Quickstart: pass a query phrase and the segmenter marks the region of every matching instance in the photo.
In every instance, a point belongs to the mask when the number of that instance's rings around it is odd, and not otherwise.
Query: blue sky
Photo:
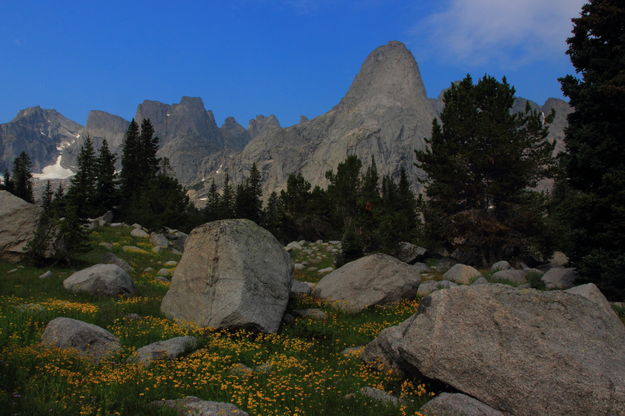
[[[548,97],[562,97],[557,78],[573,71],[567,55],[565,41],[571,29],[570,19],[578,15],[584,0],[443,0],[436,1],[368,0],[180,0],[176,1],[0,0],[0,122],[10,121],[19,109],[36,105],[54,109],[83,125],[90,109],[103,110],[129,119],[134,116],[137,104],[146,98],[174,104],[184,95],[202,97],[207,108],[213,110],[219,122],[231,114],[243,125],[258,114],[276,114],[283,126],[297,123],[301,114],[311,118],[327,112],[344,94],[370,50],[391,40],[403,41],[416,57],[429,97],[435,97],[452,82],[470,73],[476,78],[488,73],[499,78],[505,74],[519,95],[542,103]]]

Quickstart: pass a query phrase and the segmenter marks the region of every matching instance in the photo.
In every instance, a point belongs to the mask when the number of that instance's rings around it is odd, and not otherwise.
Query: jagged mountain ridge
[[[442,99],[428,99],[415,58],[401,42],[391,42],[376,49],[368,56],[343,99],[328,112],[310,120],[303,117],[298,124],[283,129],[275,116],[259,116],[249,122],[247,129],[229,117],[221,127],[217,126],[212,112],[206,110],[201,98],[183,97],[179,103],[170,105],[148,100],[138,105],[135,118],[139,123],[146,118],[150,118],[161,141],[160,156],[169,158],[175,174],[180,181],[202,191],[202,182],[206,187],[212,178],[221,184],[227,172],[235,183],[247,175],[252,163],[257,163],[263,178],[265,195],[285,188],[288,174],[301,172],[313,185],[326,185],[325,172],[336,167],[349,154],[357,154],[366,165],[374,156],[380,173],[397,176],[403,166],[414,181],[418,173],[414,165],[414,150],[425,146],[424,138],[430,135],[431,123],[443,107]],[[65,135],[32,137],[38,126],[35,122],[22,139],[49,150],[38,153],[36,166],[40,168],[55,161],[54,156],[61,151],[63,167],[74,167],[77,153],[87,134],[91,136],[97,148],[105,137],[113,151],[120,154],[123,137],[129,122],[123,118],[99,111],[91,111],[85,128],[67,119],[56,124],[67,125]],[[563,100],[549,99],[542,107],[530,102],[532,106],[547,113],[553,108],[557,109],[556,120],[550,127],[550,135],[562,149],[563,130],[570,107]],[[12,161],[10,153],[4,151],[3,131],[17,131],[13,121],[0,126],[1,161]],[[526,100],[519,98],[515,105],[520,110],[524,108]],[[13,132],[14,142],[21,140]]]

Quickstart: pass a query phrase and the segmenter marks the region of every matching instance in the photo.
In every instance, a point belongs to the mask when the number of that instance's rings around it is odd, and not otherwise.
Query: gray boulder
[[[420,284],[417,291],[417,295],[421,297],[425,297],[429,295],[436,290],[446,289],[457,286],[456,283],[445,280],[435,281],[437,280],[431,280],[429,281],[425,281]]]
[[[133,267],[129,263],[112,253],[106,253],[102,259],[102,264],[114,264],[122,268],[125,272],[129,274],[134,272]]]
[[[397,258],[402,261],[406,263],[412,264],[419,258],[425,255],[427,250],[425,248],[417,246],[409,242],[399,242],[399,250],[397,254]]]
[[[162,341],[155,342],[140,348],[129,358],[129,362],[137,362],[148,366],[152,361],[161,360],[170,360],[176,358],[197,348],[197,339],[192,336],[181,336]]]
[[[511,268],[511,266],[509,262],[505,260],[504,260],[494,263],[491,267],[491,272],[495,272],[503,270],[507,270]]]
[[[481,276],[481,273],[476,269],[471,266],[466,265],[462,264],[454,264],[448,271],[444,273],[443,278],[452,282],[460,284],[467,285],[471,283],[471,279]]]
[[[168,317],[192,322],[200,326],[223,327],[247,327],[269,332],[277,332],[288,302],[292,281],[292,262],[288,254],[271,233],[247,219],[213,221],[193,229],[187,241],[184,253],[175,271],[171,285],[161,304],[161,310]]]
[[[97,362],[112,355],[121,349],[119,341],[114,335],[102,328],[82,321],[64,317],[58,317],[49,322],[44,331],[42,337],[42,344],[60,348],[69,348],[77,350],[81,355]]]
[[[63,281],[63,287],[72,292],[80,292],[95,295],[115,296],[120,295],[133,296],[137,293],[133,281],[128,274],[120,267],[114,264],[98,264],[76,272]]]
[[[563,252],[559,251],[555,251],[552,255],[549,260],[549,263],[551,267],[562,267],[566,266],[569,262],[569,258]]]
[[[308,295],[312,292],[312,288],[310,283],[297,280],[293,279],[293,282],[291,287],[290,296],[303,295]]]
[[[348,263],[322,278],[313,291],[315,296],[333,304],[341,309],[352,312],[357,312],[372,306],[391,303],[403,299],[415,297],[420,281],[420,276],[413,267],[393,257],[383,254],[373,254]]]
[[[505,416],[505,414],[467,395],[459,393],[449,394],[451,393],[442,393],[421,407],[420,411],[430,416]]]
[[[501,270],[496,272],[492,274],[492,279],[503,280],[517,284],[526,284],[527,282],[526,276],[526,272],[522,270],[509,269],[507,270]]]
[[[567,290],[565,292],[581,296],[587,299],[593,303],[607,314],[617,317],[616,313],[608,301],[602,293],[597,286],[592,283],[576,286]]]
[[[404,361],[400,354],[398,347],[406,329],[410,323],[410,318],[398,325],[386,328],[380,332],[380,334],[375,339],[365,346],[360,358],[366,362],[373,365],[382,371],[390,371],[395,374],[405,377],[409,377],[418,374],[413,367]]]
[[[0,190],[0,258],[15,262],[19,261],[23,256],[28,242],[33,239],[41,211],[37,205],[29,203],[4,190]],[[46,254],[51,256],[54,252],[55,242],[46,250]]]
[[[414,263],[413,266],[417,271],[419,273],[427,273],[431,271],[431,269],[424,263],[423,263],[417,262],[419,263]]]
[[[310,308],[308,309],[300,309],[291,311],[291,313],[297,317],[314,320],[325,320],[327,317],[326,313],[321,310],[317,308]]]
[[[167,248],[169,244],[169,240],[162,234],[152,232],[149,237],[152,244],[152,245],[156,247]]]
[[[399,406],[400,402],[400,399],[380,389],[374,388],[368,386],[366,387],[362,387],[359,391],[361,395],[382,403],[394,406]]]
[[[541,279],[545,284],[546,289],[568,289],[574,286],[574,283],[577,277],[577,273],[576,273],[574,268],[560,268],[558,267],[550,269],[543,275]]]
[[[403,361],[423,375],[446,383],[502,412],[522,416],[545,414],[554,415],[622,415],[625,408],[625,327],[616,316],[608,314],[595,304],[580,296],[560,291],[543,292],[531,289],[515,289],[505,285],[495,284],[464,287],[435,292],[422,303],[418,312],[408,320],[400,340],[393,347]]]
[[[152,407],[159,408],[170,408],[176,410],[179,416],[249,416],[249,414],[239,409],[232,404],[219,402],[207,401],[201,399],[193,396],[188,396],[182,399],[154,401],[150,403]]]

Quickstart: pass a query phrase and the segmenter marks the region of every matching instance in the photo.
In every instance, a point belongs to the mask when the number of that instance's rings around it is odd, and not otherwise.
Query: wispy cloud
[[[518,67],[524,64],[562,55],[566,48],[565,40],[570,34],[572,27],[571,18],[578,16],[582,6],[587,0],[449,0],[444,10],[424,18],[411,30],[418,42],[415,47],[430,58],[434,57],[468,65],[496,64],[505,67]]]

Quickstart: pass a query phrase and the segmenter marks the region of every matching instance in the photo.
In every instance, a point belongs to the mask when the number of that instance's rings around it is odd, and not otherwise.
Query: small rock
[[[470,266],[462,264],[456,264],[447,271],[443,276],[444,279],[457,283],[465,285],[470,284],[472,278],[481,276],[481,273],[476,269]]]
[[[526,284],[527,282],[526,276],[526,272],[522,270],[508,269],[506,270],[501,270],[496,272],[492,274],[492,278],[495,279],[502,280],[518,284]]]
[[[411,264],[421,257],[423,257],[427,251],[425,248],[417,246],[409,242],[399,242],[399,250],[396,257],[403,262]]]
[[[162,249],[161,247],[157,246],[156,246],[152,248],[151,251],[156,254],[160,254],[160,253]]]
[[[136,362],[145,365],[149,365],[152,361],[161,360],[171,360],[191,351],[197,347],[197,339],[192,336],[181,336],[162,341],[155,342],[140,348],[129,358],[128,362]]]
[[[149,235],[150,241],[155,247],[166,248],[168,247],[169,243],[169,242],[165,235],[158,233],[154,233],[154,232]]]
[[[103,256],[102,261],[103,264],[114,264],[118,266],[128,273],[129,274],[133,272],[134,272],[134,270],[130,264],[125,261],[114,254],[112,253],[108,253]]]
[[[16,268],[14,269],[12,269],[7,272],[7,274],[11,274],[16,272],[19,270]]]
[[[53,273],[49,270],[39,276],[39,279],[45,279],[49,278],[53,276]]]
[[[419,273],[427,273],[431,271],[429,267],[424,263],[422,263],[418,262],[418,263],[413,264],[413,266],[417,271]]]
[[[361,394],[374,400],[395,406],[398,406],[400,403],[400,399],[382,390],[370,387],[364,387],[360,389],[360,394]]]
[[[309,267],[305,270],[310,271],[316,271],[317,269],[317,267],[312,266],[310,267]]]
[[[125,318],[129,320],[139,320],[143,318],[138,314],[136,313],[131,313],[126,315],[125,314]]]
[[[304,282],[297,280],[294,279],[291,287],[290,296],[299,295],[308,295],[311,293],[312,289],[311,284],[307,282]]]
[[[162,276],[155,276],[155,279],[163,282],[170,283],[170,281],[168,277]]]
[[[294,270],[301,270],[305,269],[305,265],[300,263],[295,263],[294,266]]]
[[[333,272],[332,271],[335,269],[332,267],[328,267],[318,270],[319,275],[320,274]]]
[[[254,371],[257,373],[262,374],[271,374],[274,370],[275,366],[271,363],[265,363],[261,365],[256,367]]]
[[[574,286],[574,283],[577,276],[575,269],[571,268],[552,268],[543,275],[541,279],[545,284],[546,289],[568,289]]]
[[[98,245],[107,249],[110,250],[114,247],[113,246],[111,243],[105,242],[100,242]]]
[[[141,229],[142,228],[136,228],[132,230],[130,234],[132,237],[139,238],[149,238],[149,234]]]
[[[254,371],[252,369],[241,363],[237,363],[230,369],[228,373],[231,375],[238,376],[248,376],[252,375]]]
[[[509,262],[505,260],[504,260],[494,263],[491,267],[491,272],[493,272],[494,273],[498,271],[507,270],[511,268],[511,266]]]
[[[293,310],[292,313],[298,317],[305,318],[313,320],[324,320],[328,317],[322,310],[315,308],[311,308],[309,309],[303,309]]]
[[[285,250],[289,252],[296,250],[300,250],[302,249],[302,245],[298,242],[293,241],[285,246]]]
[[[120,222],[116,222],[118,223],[112,223],[108,226],[115,228],[118,228],[123,226],[124,224]]]
[[[295,318],[292,314],[288,313],[285,313],[282,318],[282,323],[285,324],[289,325],[294,323],[295,322]]]
[[[150,403],[151,406],[157,408],[162,408],[164,407],[174,409],[178,412],[178,416],[186,416],[190,415],[197,416],[249,416],[249,414],[239,409],[232,404],[219,402],[205,401],[193,396],[188,396],[182,399],[154,401]]]
[[[171,276],[172,273],[171,270],[170,270],[166,268],[161,268],[157,273],[157,275],[161,276],[165,276],[167,277]]]
[[[452,394],[448,393],[442,393],[427,403],[420,409],[422,413],[433,416],[505,416],[503,413],[465,394],[457,393]]]
[[[175,249],[171,249],[171,253],[175,254],[176,255],[182,255],[182,252],[177,249],[173,248]]]
[[[177,266],[178,262],[173,260],[172,260],[165,262],[164,265],[169,267],[173,267]]]
[[[341,354],[347,357],[354,357],[359,358],[363,352],[365,347],[364,345],[360,345],[362,346],[350,347],[349,347],[341,351]]]
[[[488,280],[482,276],[481,276],[471,284],[472,286],[476,285],[489,284]]]
[[[417,295],[421,297],[425,297],[437,290],[446,289],[457,286],[457,284],[453,282],[446,280],[442,280],[438,281],[434,280],[427,281],[421,282],[419,286],[417,291]]]
[[[155,269],[151,267],[148,267],[144,269],[145,274],[146,273],[150,273],[155,271]]]
[[[39,304],[33,303],[27,303],[29,304],[24,304],[16,306],[17,309],[23,311],[43,312],[47,310],[44,306]]]
[[[553,267],[562,267],[566,266],[569,262],[569,258],[563,252],[559,251],[555,251],[549,260],[549,264]]]
[[[135,246],[123,246],[122,249],[124,252],[138,254],[145,254],[145,255],[149,254],[149,252],[145,250]]]

